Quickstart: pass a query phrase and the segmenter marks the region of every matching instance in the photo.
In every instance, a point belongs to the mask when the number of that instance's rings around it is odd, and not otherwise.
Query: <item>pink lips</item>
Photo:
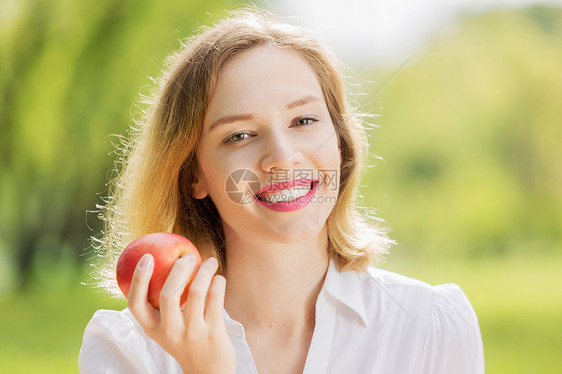
[[[294,180],[277,183],[269,185],[261,189],[255,196],[256,197],[255,202],[265,207],[275,211],[284,212],[288,212],[298,210],[303,208],[310,203],[311,199],[316,193],[318,184],[316,180],[304,179]],[[300,185],[309,185],[313,183],[311,190],[307,194],[292,201],[284,201],[276,203],[270,203],[266,201],[263,201],[257,198],[259,194],[272,191],[287,189]]]

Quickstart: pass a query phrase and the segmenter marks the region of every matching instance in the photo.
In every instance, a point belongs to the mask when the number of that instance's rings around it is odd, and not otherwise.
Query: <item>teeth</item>
[[[291,189],[284,189],[271,194],[267,194],[265,193],[260,195],[260,199],[268,202],[269,203],[277,203],[281,201],[291,201],[295,200],[300,197],[305,196],[311,189],[311,185],[300,185],[295,187]]]

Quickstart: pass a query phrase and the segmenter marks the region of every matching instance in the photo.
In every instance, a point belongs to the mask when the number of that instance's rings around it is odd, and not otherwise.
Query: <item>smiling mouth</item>
[[[302,197],[307,195],[312,189],[317,181],[313,181],[307,184],[298,185],[291,188],[283,189],[272,191],[262,193],[257,195],[257,199],[261,201],[269,203],[290,202],[298,199]]]

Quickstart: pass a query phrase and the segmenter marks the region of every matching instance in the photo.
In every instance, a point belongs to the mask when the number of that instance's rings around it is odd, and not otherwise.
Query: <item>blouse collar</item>
[[[329,267],[326,276],[323,287],[323,290],[348,308],[357,315],[364,326],[367,327],[368,325],[365,302],[362,290],[363,288],[363,273],[354,270],[338,271],[333,259],[330,259]]]

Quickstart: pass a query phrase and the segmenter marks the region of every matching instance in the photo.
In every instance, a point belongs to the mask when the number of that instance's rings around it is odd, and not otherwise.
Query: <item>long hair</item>
[[[342,156],[338,199],[327,221],[329,253],[339,269],[363,270],[373,259],[380,259],[391,243],[375,217],[361,212],[357,202],[360,179],[368,144],[363,125],[345,98],[342,70],[339,61],[333,52],[302,28],[278,21],[270,14],[254,9],[237,10],[209,28],[181,42],[181,48],[166,59],[166,66],[156,84],[156,90],[143,102],[146,106],[121,151],[122,170],[110,184],[109,196],[99,210],[105,226],[100,239],[94,238],[92,243],[101,259],[94,275],[98,286],[119,295],[115,279],[115,265],[120,254],[128,243],[139,236],[154,232],[171,232],[186,236],[197,246],[203,258],[216,257],[219,262],[219,274],[225,274],[224,232],[219,214],[209,195],[203,199],[192,198],[191,185],[196,181],[197,160],[195,154],[209,100],[215,89],[217,76],[226,61],[239,53],[258,46],[267,45],[289,49],[299,54],[313,69],[321,86],[335,130]]]

